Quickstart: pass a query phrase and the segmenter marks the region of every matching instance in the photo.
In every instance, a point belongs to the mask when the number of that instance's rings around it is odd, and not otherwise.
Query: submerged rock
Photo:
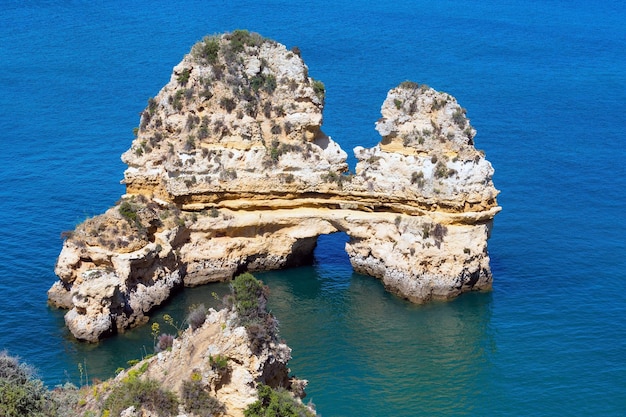
[[[51,304],[70,309],[65,321],[77,338],[90,341],[144,322],[146,313],[169,297],[175,288],[231,279],[237,272],[277,269],[309,263],[319,235],[342,231],[350,237],[345,247],[355,271],[380,278],[388,290],[417,303],[454,297],[466,291],[490,289],[492,278],[486,246],[493,218],[500,210],[492,181],[493,167],[474,146],[475,131],[454,97],[408,81],[391,90],[381,108],[382,118],[375,124],[383,140],[373,148],[356,147],[356,173],[347,175],[346,153],[321,130],[325,90],[322,83],[309,77],[307,68],[298,54],[273,41],[245,31],[205,38],[175,67],[170,80],[142,113],[136,139],[121,158],[129,165],[124,175],[127,193],[112,209],[83,223],[66,240],[55,270],[60,279],[48,292]]]

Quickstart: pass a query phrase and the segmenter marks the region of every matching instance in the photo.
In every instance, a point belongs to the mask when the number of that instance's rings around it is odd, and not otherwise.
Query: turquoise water
[[[31,362],[49,386],[80,378],[77,363],[85,363],[91,376],[103,378],[149,349],[152,341],[147,326],[95,346],[73,343],[63,326],[62,313],[46,307],[46,291],[54,280],[53,267],[61,247],[60,232],[109,207],[123,193],[121,153],[127,149],[148,97],[156,95],[191,44],[205,35],[244,27],[301,49],[311,75],[327,84],[324,130],[348,150],[357,145],[372,146],[379,138],[373,127],[387,91],[407,78],[455,95],[479,132],[476,141],[497,170],[494,178],[503,210],[497,217],[489,246],[495,285],[492,293],[464,295],[453,302],[414,306],[386,293],[376,279],[353,274],[342,249],[343,234],[321,238],[314,266],[261,275],[273,291],[270,306],[281,322],[281,333],[293,350],[292,372],[310,381],[308,394],[324,416],[505,415],[622,415],[626,405],[626,156],[624,135],[626,91],[626,9],[618,2],[482,0],[473,1],[183,2],[138,1],[127,4],[96,1],[3,1],[0,6],[0,227],[0,314],[4,323],[0,347]],[[168,312],[180,319],[190,303],[212,303],[211,291],[226,291],[225,285],[184,291],[153,318]]]

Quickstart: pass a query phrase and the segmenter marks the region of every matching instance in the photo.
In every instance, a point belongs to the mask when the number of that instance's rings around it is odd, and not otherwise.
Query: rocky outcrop
[[[80,411],[81,415],[90,410],[96,412],[111,408],[113,401],[107,399],[121,390],[130,389],[133,380],[154,381],[161,390],[170,391],[181,400],[178,416],[193,415],[193,405],[203,405],[202,415],[217,415],[242,417],[246,408],[258,399],[257,388],[260,383],[271,387],[292,390],[293,401],[299,402],[307,382],[290,376],[288,362],[291,358],[291,349],[279,341],[276,327],[270,328],[262,341],[256,340],[249,330],[240,324],[240,318],[234,309],[225,309],[218,311],[210,310],[203,324],[196,328],[189,327],[173,340],[171,347],[141,361],[132,367],[122,371],[112,380],[95,385],[84,394]],[[122,415],[133,416],[162,415],[148,407],[139,409],[132,407],[123,411]],[[205,401],[207,397],[213,398],[210,402]],[[309,415],[314,415],[312,408]]]
[[[373,148],[358,147],[354,150],[358,161],[355,173],[347,174],[346,153],[321,130],[325,90],[321,82],[313,80],[297,51],[288,51],[284,46],[243,30],[203,39],[175,68],[169,83],[147,104],[131,147],[121,158],[129,165],[123,176],[128,192],[109,212],[82,223],[66,240],[55,270],[60,279],[48,293],[51,304],[70,309],[65,321],[78,338],[92,341],[112,332],[141,324],[145,314],[180,285],[198,285],[232,278],[237,272],[277,269],[310,262],[318,235],[341,231],[351,237],[345,247],[355,271],[380,278],[388,290],[414,302],[451,298],[465,291],[490,289],[492,279],[486,245],[493,218],[500,209],[492,181],[493,167],[474,146],[474,130],[454,97],[412,82],[404,82],[390,91],[381,109],[382,117],[375,125],[383,140]]]

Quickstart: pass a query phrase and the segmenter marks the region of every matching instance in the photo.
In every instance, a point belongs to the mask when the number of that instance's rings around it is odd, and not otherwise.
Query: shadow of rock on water
[[[382,291],[378,294],[361,280],[353,279],[349,318],[356,324],[351,327],[353,332],[345,337],[351,341],[351,350],[356,357],[357,365],[365,370],[367,382],[373,387],[382,386],[387,381],[395,381],[380,402],[404,415],[408,412],[431,414],[435,413],[460,414],[472,409],[489,365],[490,354],[496,347],[490,324],[491,318],[492,293],[471,293],[449,302],[440,302],[417,306],[386,296]]]
[[[270,307],[281,322],[281,334],[293,349],[292,372],[309,378],[308,395],[314,402],[338,404],[333,410],[319,410],[322,414],[375,416],[384,408],[386,415],[464,414],[476,408],[479,402],[491,400],[480,397],[480,387],[485,385],[495,344],[491,323],[492,293],[469,293],[449,302],[437,302],[416,306],[386,292],[379,280],[354,273],[339,275],[332,277],[319,276],[296,281],[284,276],[267,276],[266,280],[272,290],[280,294],[270,299]],[[347,284],[332,291],[321,290],[340,278]],[[365,401],[354,403],[337,397],[362,397]],[[306,293],[312,283],[316,283],[314,292]]]

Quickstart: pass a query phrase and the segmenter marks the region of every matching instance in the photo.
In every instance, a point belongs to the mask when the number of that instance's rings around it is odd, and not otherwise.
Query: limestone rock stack
[[[414,302],[451,298],[465,291],[490,289],[492,279],[486,245],[493,218],[500,209],[492,181],[493,167],[473,145],[475,132],[454,97],[408,81],[391,90],[382,106],[382,117],[375,125],[383,139],[376,147],[354,149],[358,162],[355,174],[347,174],[346,153],[321,131],[324,85],[312,79],[298,53],[256,34],[239,31],[207,38],[198,43],[174,69],[169,83],[150,101],[141,116],[136,138],[122,158],[128,166],[123,178],[128,191],[116,206],[78,226],[65,243],[55,270],[60,279],[49,291],[50,303],[70,309],[65,321],[76,337],[90,341],[144,322],[146,313],[167,298],[175,287],[231,279],[237,272],[276,269],[310,262],[318,235],[342,231],[350,236],[345,248],[356,271],[380,278],[389,290]]]

